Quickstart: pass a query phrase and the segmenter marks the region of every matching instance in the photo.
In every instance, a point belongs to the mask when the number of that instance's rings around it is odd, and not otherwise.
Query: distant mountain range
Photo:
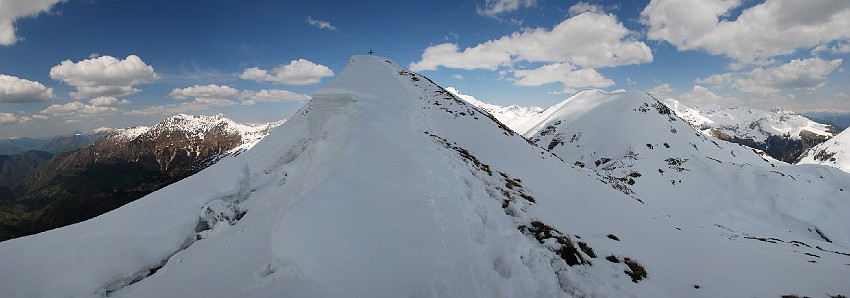
[[[513,105],[505,107],[483,102],[470,95],[463,94],[457,89],[453,87],[447,87],[446,90],[456,96],[487,112],[509,127],[514,128],[519,126],[526,122],[531,118],[543,112],[543,108],[531,106],[527,107]]]
[[[150,127],[136,127],[119,129],[106,133],[89,145],[77,150],[54,154],[44,151],[27,151],[14,155],[0,155],[0,240],[3,240],[79,222],[116,208],[172,183],[194,174],[225,156],[236,155],[248,149],[284,121],[256,124],[239,124],[222,115],[210,116],[194,116],[181,114],[166,119]],[[58,144],[57,140],[71,140],[82,138],[55,138],[47,144]]]
[[[25,137],[5,139],[0,140],[0,155],[11,155],[30,150],[46,151],[55,154],[63,152],[75,150],[86,146],[108,134],[108,131],[98,131],[96,132],[80,132],[69,135],[58,136],[46,138],[29,138]]]
[[[742,107],[709,105],[691,108],[673,99],[664,99],[662,102],[669,107],[684,120],[704,134],[723,140],[744,145],[761,150],[776,159],[791,163],[797,162],[801,154],[808,149],[833,137],[841,131],[834,127],[816,122],[793,112],[779,108],[769,111],[765,111]]]
[[[846,130],[850,125],[850,113],[842,112],[810,112],[804,113],[802,115],[817,122],[833,126],[840,131]]]

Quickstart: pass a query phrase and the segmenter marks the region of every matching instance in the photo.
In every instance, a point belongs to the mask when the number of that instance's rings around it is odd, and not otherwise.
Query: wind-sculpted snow
[[[10,297],[281,297],[595,297],[778,296],[791,293],[848,294],[846,249],[817,239],[800,239],[803,244],[743,238],[739,232],[667,215],[608,186],[592,170],[572,166],[546,150],[533,145],[487,113],[467,103],[425,78],[379,56],[355,56],[332,84],[317,91],[306,106],[248,152],[228,158],[194,176],[105,215],[77,225],[0,243],[0,267],[15,273],[0,275],[0,291]],[[692,159],[679,165],[692,170]],[[821,227],[827,237],[834,231]],[[593,138],[585,132],[579,139]]]

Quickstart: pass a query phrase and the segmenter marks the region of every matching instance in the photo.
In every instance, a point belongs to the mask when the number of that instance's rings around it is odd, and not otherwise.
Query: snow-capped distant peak
[[[163,133],[167,137],[176,134],[189,140],[203,140],[210,133],[241,136],[241,141],[239,145],[227,152],[236,153],[247,150],[252,147],[275,128],[287,120],[283,120],[266,123],[238,123],[221,114],[211,116],[199,115],[178,114],[165,119],[152,126],[137,126],[126,128],[120,128],[112,130],[107,138],[118,143],[127,142],[143,136],[147,138],[155,138]]]
[[[799,140],[804,130],[817,135],[831,137],[835,134],[828,125],[820,124],[786,109],[779,107],[766,111],[743,107],[725,106],[725,107],[714,104],[707,105],[700,107],[689,107],[674,99],[669,98],[663,100],[664,103],[690,124],[702,132],[711,135],[712,130],[721,132],[731,136],[736,136],[742,139],[751,139],[757,142],[765,142],[770,135],[782,136],[787,135],[793,139]]]
[[[127,141],[132,140],[136,138],[150,130],[150,126],[135,126],[127,128],[120,128],[112,130],[110,135],[106,137],[120,141]]]
[[[526,106],[511,105],[506,107],[483,102],[470,95],[463,94],[457,89],[453,87],[444,88],[454,95],[475,106],[486,111],[492,115],[498,120],[510,128],[516,131],[525,122],[544,111],[542,108],[533,106],[524,107]]]
[[[790,163],[795,162],[803,151],[834,136],[836,132],[828,125],[818,123],[787,109],[777,108],[766,111],[743,107],[723,106],[712,104],[699,107],[689,107],[674,99],[669,98],[663,100],[664,104],[671,108],[680,117],[703,134],[724,140],[737,143],[762,150],[777,159]]]

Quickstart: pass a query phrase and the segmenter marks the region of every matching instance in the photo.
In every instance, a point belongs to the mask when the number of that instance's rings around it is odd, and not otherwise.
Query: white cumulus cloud
[[[826,60],[817,57],[805,59],[796,59],[781,65],[766,68],[758,67],[749,71],[718,74],[702,79],[698,79],[696,83],[705,83],[717,86],[732,87],[744,92],[763,94],[775,94],[785,90],[792,89],[796,90],[803,89],[814,90],[824,86],[827,82],[827,76],[840,67],[843,61],[842,59]]]
[[[131,104],[131,101],[124,99],[118,99],[114,97],[108,96],[101,96],[91,99],[89,102],[91,106],[98,107],[116,107],[122,105],[127,105]]]
[[[292,60],[289,64],[278,66],[270,71],[256,67],[246,68],[239,77],[246,80],[251,80],[259,82],[271,82],[279,84],[296,85],[307,85],[319,83],[322,78],[334,76],[333,71],[326,66],[314,63],[305,59]]]
[[[50,77],[55,80],[59,80],[76,87],[77,91],[70,94],[76,98],[84,98],[102,96],[119,96],[133,94],[141,91],[133,85],[153,82],[161,77],[154,72],[154,68],[147,64],[135,55],[130,55],[123,60],[110,56],[101,56],[76,62],[66,60],[51,68]]]
[[[61,117],[65,118],[70,117],[86,117],[96,115],[109,114],[121,111],[118,108],[110,106],[100,106],[85,104],[79,101],[75,101],[64,104],[58,104],[50,105],[38,114],[49,117]]]
[[[123,113],[124,115],[141,116],[146,116],[162,114],[166,114],[183,113],[202,110],[206,110],[214,107],[233,106],[238,104],[236,102],[228,99],[214,99],[196,98],[192,101],[186,102],[179,104],[171,104],[147,107],[147,108],[129,111]]]
[[[308,100],[312,98],[307,95],[297,93],[285,90],[273,89],[270,90],[264,89],[256,92],[252,91],[243,91],[242,94],[243,99],[242,104],[245,105],[251,105],[260,102],[273,102],[296,101]]]
[[[816,55],[822,52],[828,52],[835,55],[844,54],[850,53],[850,43],[838,43],[834,46],[820,45],[814,48],[811,53],[814,55]]]
[[[147,116],[151,115],[181,113],[208,109],[216,107],[234,106],[239,104],[246,105],[253,105],[259,102],[279,102],[308,100],[312,98],[307,95],[279,89],[264,89],[259,91],[243,90],[224,85],[219,85],[212,84],[208,85],[199,85],[183,88],[175,88],[167,96],[179,100],[185,100],[191,98],[192,100],[177,104],[170,104],[146,107],[146,108],[124,112],[125,115]]]
[[[206,99],[231,99],[237,97],[241,91],[233,87],[210,84],[205,86],[197,85],[190,87],[174,89],[166,96],[182,100],[190,97]]]
[[[631,38],[633,34],[618,21],[614,15],[586,12],[565,20],[550,30],[544,28],[528,29],[479,44],[462,50],[455,43],[443,43],[426,48],[420,61],[409,64],[409,68],[414,71],[433,70],[440,66],[449,68],[494,70],[501,66],[506,66],[518,61],[539,62],[566,62],[584,68],[598,68],[651,62],[653,58],[650,48],[642,42]]]
[[[731,105],[741,105],[737,98],[730,96],[721,96],[713,92],[707,88],[699,85],[694,85],[691,90],[680,94],[678,100],[692,106],[700,106],[708,104]]]
[[[16,34],[15,20],[25,17],[36,16],[43,12],[47,12],[56,4],[60,2],[64,2],[64,0],[0,0],[0,45],[7,46],[13,45],[20,39]]]
[[[520,86],[538,86],[549,83],[560,82],[567,88],[590,87],[602,88],[614,85],[614,81],[605,77],[594,69],[587,68],[583,69],[578,69],[568,63],[553,63],[531,70],[517,70],[513,73],[517,79],[514,84]]]
[[[813,47],[830,42],[850,39],[850,1],[842,0],[768,0],[742,10],[740,15],[730,15],[745,2],[741,0],[652,0],[641,13],[641,22],[648,26],[648,39],[666,41],[675,46],[680,50],[701,50],[714,55],[723,55],[736,60],[738,63],[763,65],[770,62],[772,57],[793,54],[797,49]]]
[[[456,43],[443,43],[426,48],[420,61],[409,64],[409,68],[415,71],[434,70],[441,66],[446,68],[495,70],[509,68],[515,85],[524,86],[537,86],[548,83],[559,82],[564,85],[564,90],[557,93],[571,92],[578,87],[595,87],[600,88],[614,85],[613,81],[605,77],[595,69],[600,68],[652,62],[653,58],[650,48],[644,43],[634,38],[635,34],[618,21],[615,15],[586,11],[595,9],[587,4],[573,10],[583,12],[567,19],[550,29],[542,28],[526,29],[461,50]],[[529,70],[512,70],[518,62],[537,63],[546,63],[542,66]]]
[[[38,82],[27,80],[12,76],[0,74],[0,103],[18,103],[41,102],[48,101],[55,98],[52,87],[51,89]]]
[[[656,86],[646,92],[648,93],[654,97],[660,99],[662,99],[670,97],[670,94],[675,90],[667,83],[666,83]]]
[[[19,117],[12,113],[0,113],[0,126],[6,125],[15,124],[19,123],[20,121]]]

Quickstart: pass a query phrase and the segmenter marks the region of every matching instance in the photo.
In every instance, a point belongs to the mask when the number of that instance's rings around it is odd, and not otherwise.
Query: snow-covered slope
[[[520,126],[530,119],[544,111],[542,108],[533,106],[525,107],[514,105],[505,107],[483,102],[470,95],[465,95],[455,88],[451,87],[447,87],[446,90],[467,102],[489,113],[505,125],[513,129]]]
[[[749,235],[790,240],[828,240],[850,248],[850,175],[824,167],[801,167],[766,160],[749,148],[709,138],[693,129],[666,106],[641,91],[612,94],[587,89],[564,101],[558,110],[526,134],[534,142],[559,156],[569,163],[594,170],[614,187],[674,216],[720,226]]]
[[[678,116],[706,135],[764,150],[776,158],[788,162],[793,163],[805,149],[809,148],[832,137],[837,133],[830,126],[818,123],[791,111],[779,108],[769,111],[765,111],[742,107],[727,106],[723,107],[713,104],[700,107],[689,107],[673,99],[669,98],[661,101],[672,109]]]
[[[828,141],[827,141],[807,150],[802,156],[798,164],[821,164],[835,167],[844,171],[850,173],[850,129],[846,129]]]
[[[666,297],[777,296],[796,293],[815,295],[850,294],[846,249],[817,239],[802,238],[796,243],[747,239],[734,231],[674,218],[601,183],[590,170],[570,167],[552,154],[529,143],[497,121],[426,79],[379,56],[355,56],[332,84],[316,92],[308,104],[250,151],[224,160],[198,174],[112,212],[80,224],[0,243],[0,268],[14,273],[0,275],[0,288],[7,297],[81,297],[100,296],[129,297],[525,297]]]

